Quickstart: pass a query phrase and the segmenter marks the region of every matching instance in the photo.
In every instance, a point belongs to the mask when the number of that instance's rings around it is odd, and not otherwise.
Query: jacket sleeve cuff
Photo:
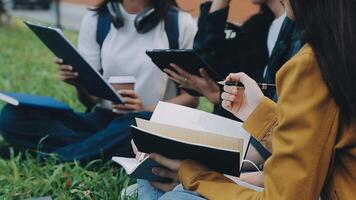
[[[192,160],[184,160],[182,163],[180,168],[178,172],[178,177],[181,181],[184,187],[185,186],[189,186],[190,183],[194,180],[198,173],[205,171],[209,171],[209,169]]]
[[[243,128],[252,135],[252,136],[261,141],[267,135],[268,135],[277,123],[276,104],[276,103],[266,97],[264,97],[264,98],[254,111],[244,123]]]

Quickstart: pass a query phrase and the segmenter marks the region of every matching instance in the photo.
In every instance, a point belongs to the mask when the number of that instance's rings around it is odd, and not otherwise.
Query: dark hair
[[[178,7],[176,0],[151,0],[152,7],[153,7],[157,10],[158,14],[160,20],[164,20],[166,18],[168,10],[172,6]],[[123,0],[105,0],[99,4],[94,10],[95,11],[99,11],[105,8],[107,3],[114,1],[121,2],[122,4]]]
[[[332,95],[340,109],[342,123],[348,125],[356,119],[356,30],[356,0],[290,0],[291,5],[298,25],[303,31],[303,41],[310,44],[316,56],[323,77]]]

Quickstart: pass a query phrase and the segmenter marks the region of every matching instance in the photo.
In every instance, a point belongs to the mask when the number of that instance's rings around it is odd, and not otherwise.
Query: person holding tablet
[[[356,53],[356,38],[354,34],[356,30],[356,5],[354,0],[337,1],[333,0],[282,0],[288,8],[288,16],[296,21],[299,26],[303,31],[303,38],[306,43],[297,55],[287,62],[277,74],[276,79],[279,99],[277,103],[264,96],[256,82],[244,73],[231,74],[227,77],[227,81],[241,82],[245,87],[225,86],[222,96],[224,108],[244,121],[244,128],[259,139],[272,135],[273,141],[273,154],[265,164],[264,191],[258,192],[239,185],[233,182],[220,173],[214,172],[193,161],[182,161],[167,159],[156,154],[150,157],[171,170],[155,169],[162,174],[168,174],[183,184],[184,188],[190,191],[186,192],[181,190],[168,193],[160,199],[193,200],[203,199],[218,200],[253,200],[306,199],[310,200],[319,199],[354,199],[356,195],[356,131],[356,86],[354,82],[356,75],[356,61],[353,57]],[[194,196],[191,192],[196,192],[201,196]]]
[[[163,73],[157,68],[145,54],[146,49],[159,48],[192,48],[194,37],[197,30],[196,23],[190,14],[180,11],[174,0],[106,0],[95,9],[88,12],[84,18],[80,29],[78,45],[79,51],[89,64],[101,73],[106,80],[114,76],[130,76],[135,78],[135,89],[123,89],[118,92],[124,97],[125,105],[113,105],[109,102],[94,96],[83,89],[77,77],[82,76],[73,70],[73,66],[69,66],[59,58],[55,60],[58,65],[60,79],[75,87],[80,101],[89,108],[87,113],[59,113],[48,110],[41,110],[25,107],[13,107],[9,105],[5,106],[0,116],[0,129],[5,140],[16,149],[23,150],[35,150],[39,148],[43,154],[56,153],[61,161],[82,160],[90,160],[98,158],[110,158],[114,155],[129,156],[133,154],[130,143],[131,138],[129,130],[130,125],[134,123],[135,117],[148,118],[158,102],[162,100],[193,107],[197,107],[198,99],[178,90],[175,84]]]
[[[225,77],[230,73],[244,71],[260,82],[264,82],[275,83],[272,77],[263,78],[264,68],[270,74],[275,73],[282,65],[286,61],[299,50],[300,44],[297,36],[295,24],[290,19],[286,18],[285,9],[279,0],[251,1],[253,3],[261,6],[261,11],[252,17],[241,26],[237,26],[227,22],[230,0],[214,0],[202,4],[201,8],[201,12],[198,23],[198,32],[194,42],[194,49],[199,56],[212,68],[222,76]],[[171,63],[171,69],[164,70],[171,78],[183,88],[195,91],[209,99],[215,106],[214,113],[226,117],[237,120],[235,116],[222,109],[219,104],[220,100],[221,88],[218,86],[217,81],[212,78],[204,68],[200,69],[200,76],[190,74],[175,63]],[[139,180],[139,199],[143,200],[161,196],[165,192],[174,188],[174,184],[156,183],[149,183]],[[264,147],[261,143],[254,139],[253,138],[246,158],[252,161],[262,169],[264,161],[270,156],[271,149],[267,150],[268,146]],[[245,181],[263,187],[262,177],[259,172],[255,173],[255,167],[247,163],[243,165],[244,174],[240,177]],[[273,99],[275,95],[275,88],[271,88],[269,95]],[[263,143],[269,145],[268,141]]]

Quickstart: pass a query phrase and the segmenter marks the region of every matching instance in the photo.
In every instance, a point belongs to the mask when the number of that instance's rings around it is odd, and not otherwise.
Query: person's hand
[[[126,104],[120,105],[122,104],[113,105],[113,111],[118,114],[125,114],[133,112],[139,112],[145,110],[145,108],[143,102],[137,93],[133,90],[120,90],[119,93],[122,96],[125,103]]]
[[[153,187],[157,189],[165,192],[172,191],[176,186],[180,184],[177,174],[181,165],[182,162],[179,160],[175,160],[169,159],[157,154],[151,154],[149,158],[155,161],[159,164],[163,166],[165,168],[159,167],[157,167],[152,169],[152,173],[160,177],[172,179],[172,182],[168,183],[156,182],[150,182],[150,183]]]
[[[224,86],[224,91],[221,96],[223,100],[222,105],[224,108],[230,112],[243,121],[245,121],[252,113],[261,102],[264,96],[261,90],[256,82],[244,73],[238,73],[234,74],[230,74],[226,79],[226,81],[240,82],[244,85],[243,89],[242,87],[228,86]]]
[[[187,72],[177,65],[173,64],[171,64],[171,66],[174,70],[175,71],[168,69],[163,70],[168,74],[169,77],[183,88],[188,89],[194,90],[207,97],[210,101],[214,103],[218,103],[220,100],[220,89],[216,82],[210,77],[204,68],[199,69],[201,77],[199,76],[194,75]]]
[[[78,79],[79,75],[78,72],[74,72],[72,66],[63,64],[63,60],[59,58],[55,58],[55,59],[54,63],[58,65],[59,77],[60,80],[65,82],[71,85],[78,86],[79,84]]]

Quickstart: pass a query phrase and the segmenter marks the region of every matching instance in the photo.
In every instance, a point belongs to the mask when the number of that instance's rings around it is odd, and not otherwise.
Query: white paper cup
[[[112,85],[114,89],[118,91],[121,90],[134,90],[135,88],[135,77],[133,76],[111,76],[108,81],[110,85]]]

